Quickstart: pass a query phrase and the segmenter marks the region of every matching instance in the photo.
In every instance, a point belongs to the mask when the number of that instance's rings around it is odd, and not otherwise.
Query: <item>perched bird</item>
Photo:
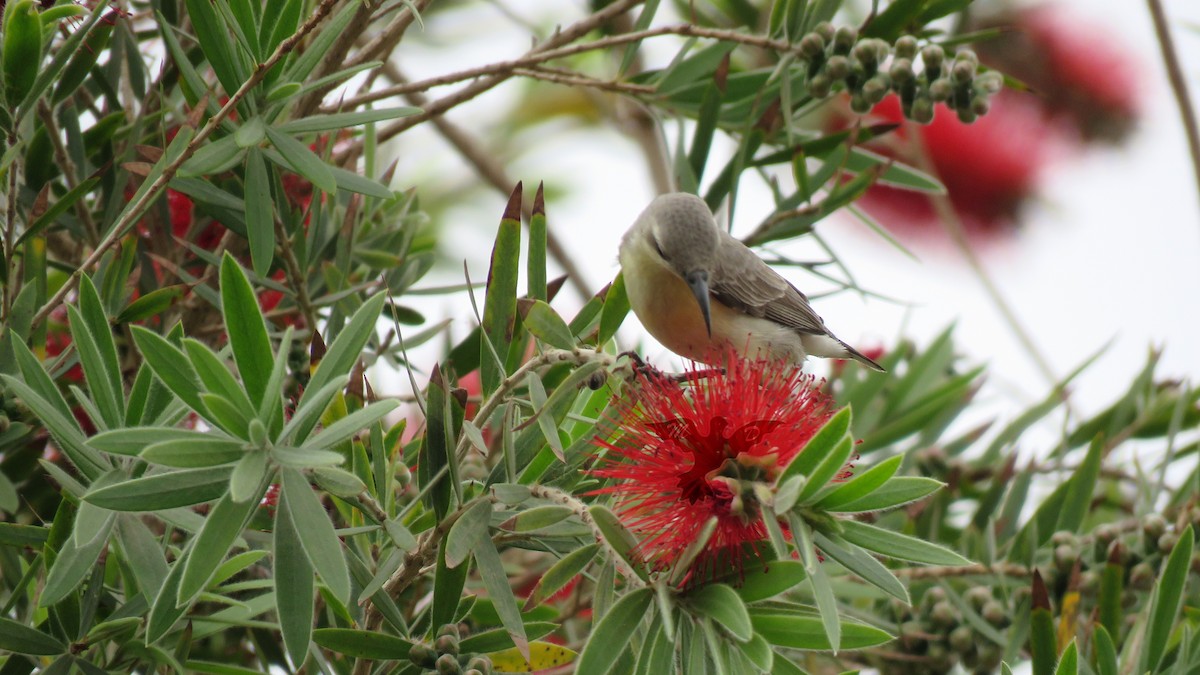
[[[729,345],[740,355],[799,363],[809,355],[831,358],[852,358],[879,372],[884,368],[833,335],[802,293],[739,241],[719,227],[704,200],[689,193],[670,193],[655,198],[625,234],[620,245],[619,258],[631,307],[649,333],[674,353],[696,361],[711,359],[718,348]]]

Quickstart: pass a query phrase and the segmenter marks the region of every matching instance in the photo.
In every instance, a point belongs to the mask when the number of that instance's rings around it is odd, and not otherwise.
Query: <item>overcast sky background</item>
[[[1105,355],[1073,387],[1073,403],[1080,412],[1099,411],[1127,387],[1152,345],[1165,348],[1159,375],[1193,379],[1200,370],[1200,207],[1178,113],[1165,76],[1144,2],[1076,0],[1068,3],[1108,32],[1094,38],[1119,40],[1139,61],[1144,78],[1145,113],[1138,131],[1122,148],[1090,150],[1061,158],[1047,173],[1038,201],[1025,214],[1023,228],[1011,240],[982,252],[989,271],[1060,377],[1111,340]],[[959,347],[972,362],[990,363],[988,398],[1016,416],[1018,407],[1041,399],[1050,388],[987,297],[976,276],[949,245],[916,247],[917,261],[901,253],[847,216],[825,219],[818,227],[863,287],[912,303],[901,305],[845,293],[818,301],[814,306],[838,336],[860,347],[892,345],[901,334],[924,344],[954,322]],[[567,124],[541,125],[514,139],[497,137],[497,120],[515,99],[520,84],[513,81],[452,112],[449,118],[474,131],[490,149],[525,143],[531,150],[514,159],[501,155],[512,177],[525,180],[527,200],[541,179],[558,198],[548,204],[550,226],[584,268],[587,286],[597,290],[617,273],[616,253],[620,236],[654,195],[640,150],[620,131]],[[529,47],[529,32],[491,5],[474,3],[429,15],[422,34],[411,33],[397,55],[411,79],[432,76],[521,54]],[[447,260],[419,286],[461,282],[464,259],[474,280],[485,280],[491,240],[506,198],[495,191],[474,191],[449,211],[441,248]],[[388,146],[401,160],[397,175],[413,181],[419,193],[435,180],[443,189],[478,181],[427,124]],[[1166,0],[1166,6],[1194,98],[1200,84],[1200,4],[1190,0]],[[469,305],[458,296],[404,298],[432,319],[450,316],[455,340],[469,331],[474,322]],[[770,210],[771,199],[763,186],[744,181],[733,233],[744,235]],[[582,15],[584,2],[518,2],[520,15],[544,27],[550,15],[563,25]],[[631,315],[619,335],[623,348],[641,344],[646,355],[657,364],[677,369],[683,362],[650,339]],[[646,67],[665,66],[679,44],[665,39],[646,43]],[[421,386],[444,344],[436,341],[412,354]],[[826,291],[829,285],[797,268],[781,271],[806,293]],[[824,258],[811,242],[799,241],[782,249],[799,260]],[[401,393],[408,389],[407,376],[378,373],[382,392]],[[554,304],[569,319],[580,303],[565,289]],[[822,374],[826,365],[810,362],[810,369]]]

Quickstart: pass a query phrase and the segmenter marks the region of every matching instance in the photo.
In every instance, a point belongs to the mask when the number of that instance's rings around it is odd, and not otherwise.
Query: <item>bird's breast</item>
[[[700,359],[709,350],[710,340],[699,305],[686,282],[671,270],[643,241],[628,241],[621,247],[620,258],[627,295],[632,309],[648,332],[657,340],[673,352],[694,360]],[[713,307],[713,320],[718,309]]]

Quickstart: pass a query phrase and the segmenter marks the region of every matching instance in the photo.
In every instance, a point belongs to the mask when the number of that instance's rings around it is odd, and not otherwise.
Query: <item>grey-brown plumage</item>
[[[693,360],[712,358],[717,347],[727,344],[744,356],[761,356],[799,364],[809,355],[836,358],[852,358],[878,371],[883,368],[836,337],[811,307],[806,296],[740,242],[719,227],[703,200],[687,193],[672,193],[655,198],[622,239],[619,255],[630,305],[648,331],[669,349]]]

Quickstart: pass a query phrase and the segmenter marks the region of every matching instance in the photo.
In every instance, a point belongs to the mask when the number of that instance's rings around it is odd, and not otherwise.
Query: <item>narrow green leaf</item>
[[[170,427],[131,427],[102,432],[88,439],[89,445],[108,453],[130,456],[137,455],[151,445],[176,441],[192,441],[206,439],[218,441],[227,441],[231,439],[215,434]]]
[[[1055,675],[1078,675],[1078,658],[1076,642],[1073,638],[1061,655],[1059,662],[1055,671]]]
[[[890,509],[922,499],[945,485],[937,480],[923,477],[894,476],[883,485],[867,495],[852,502],[835,507],[827,508],[828,511],[847,513],[857,513]]]
[[[303,447],[307,449],[321,449],[330,448],[353,437],[377,422],[398,406],[398,401],[389,399],[375,402],[340,419],[327,427],[307,441]]]
[[[541,577],[527,598],[524,608],[525,612],[531,610],[559,591],[584,570],[594,558],[600,547],[599,543],[592,543],[575,550],[565,556],[549,568]]]
[[[589,508],[589,513],[606,541],[614,552],[621,557],[628,566],[644,581],[648,579],[647,574],[643,567],[634,554],[638,544],[636,537],[624,526],[613,512],[603,505],[594,505]]]
[[[1059,512],[1058,525],[1053,531],[1064,530],[1074,532],[1078,531],[1089,511],[1089,506],[1098,480],[1105,445],[1101,437],[1097,436],[1091,444],[1084,460],[1072,475],[1065,500]]]
[[[731,633],[738,641],[745,642],[750,640],[753,632],[749,614],[740,596],[731,588],[723,584],[710,584],[686,595],[686,603],[691,609],[701,615],[713,619]]]
[[[245,453],[233,468],[229,484],[229,498],[236,503],[242,503],[253,498],[259,494],[259,488],[265,479],[268,467],[268,453],[261,450],[252,450]]]
[[[231,135],[201,145],[196,151],[179,169],[176,175],[180,178],[188,178],[208,176],[223,173],[232,169],[240,163],[246,154],[246,150],[238,145],[235,136]]]
[[[173,306],[187,294],[187,287],[183,284],[176,284],[159,288],[144,294],[130,302],[117,316],[115,320],[117,324],[134,323],[160,314]]]
[[[53,636],[8,618],[0,617],[0,649],[21,654],[47,656],[65,653],[67,649],[66,645]]]
[[[14,244],[14,248],[19,248],[32,237],[36,236],[47,227],[55,222],[83,197],[93,191],[102,179],[102,175],[93,175],[84,180],[55,201],[47,210],[37,217],[29,227],[23,231]],[[96,12],[106,11],[98,8]]]
[[[1141,654],[1139,672],[1158,672],[1167,653],[1167,645],[1184,600],[1184,592],[1194,545],[1194,528],[1185,525],[1155,585],[1150,605],[1145,645]]]
[[[1097,675],[1119,675],[1119,666],[1116,648],[1110,635],[1103,625],[1097,625],[1093,633],[1095,662]]]
[[[842,440],[848,436],[851,419],[851,408],[845,407],[832,416],[825,424],[809,441],[801,452],[797,454],[777,479],[777,483],[781,484],[793,476],[810,476]]]
[[[882,461],[850,480],[838,486],[828,493],[817,502],[815,508],[823,510],[834,510],[866,497],[881,487],[894,476],[903,459],[903,455],[896,455]]]
[[[530,648],[523,621],[507,575],[502,562],[493,542],[485,529],[478,533],[473,549],[474,556],[480,576],[498,614],[502,624],[508,633],[517,649],[528,662],[530,658]]]
[[[539,183],[536,193],[529,226],[529,241],[527,251],[527,272],[528,296],[535,300],[547,302],[548,298],[546,256],[547,258],[547,239],[548,235],[543,183]]]
[[[846,466],[854,447],[853,439],[847,436],[836,444],[834,448],[808,477],[797,498],[797,502],[802,505],[806,505],[816,500],[819,491],[838,475],[846,470]]]
[[[821,618],[814,613],[797,613],[783,612],[776,608],[750,608],[751,621],[755,631],[774,646],[806,650],[826,651],[831,649]],[[841,650],[863,649],[883,644],[891,640],[892,636],[876,627],[849,620],[840,622]]]
[[[406,660],[413,643],[398,637],[381,632],[342,628],[323,628],[313,631],[312,638],[321,647],[349,657],[376,660]]]
[[[194,468],[218,466],[236,461],[245,453],[244,442],[206,435],[202,438],[191,438],[184,440],[179,439],[156,443],[147,447],[140,455],[146,461],[166,466],[182,468]]]
[[[120,511],[154,511],[195,505],[219,498],[227,489],[232,468],[226,466],[209,468],[167,472],[137,478],[87,493],[83,499],[100,507]]]
[[[862,580],[881,589],[906,604],[911,604],[907,590],[897,577],[876,559],[860,548],[834,535],[825,535],[818,531],[813,533],[815,542],[822,552],[826,554]]]
[[[245,216],[253,270],[260,277],[267,277],[274,258],[275,238],[273,204],[270,187],[270,176],[261,152],[256,148],[251,148],[246,156],[245,195]]]
[[[776,560],[759,567],[751,567],[746,570],[740,586],[736,586],[735,590],[744,603],[750,603],[773,598],[803,582],[807,576],[802,562],[794,560]]]
[[[226,252],[222,260],[220,271],[220,285],[223,315],[235,361],[244,384],[252,402],[257,405],[262,401],[266,384],[270,377],[273,360],[273,355],[266,325],[253,290],[244,272],[230,253]]]
[[[1029,650],[1031,657],[1033,675],[1053,675],[1057,659],[1056,633],[1047,590],[1039,572],[1034,570],[1032,582],[1032,599],[1029,634]]]
[[[629,592],[617,601],[592,630],[591,634],[579,657],[576,672],[582,675],[602,675],[611,672],[651,605],[652,591],[646,587]]]
[[[141,326],[132,326],[131,330],[136,344],[147,364],[162,383],[181,400],[194,410],[203,415],[208,412],[200,398],[201,387],[198,376],[186,355],[177,347],[162,337]]]
[[[64,417],[53,403],[43,398],[23,382],[9,375],[0,375],[10,392],[16,394],[26,405],[45,425],[58,445],[75,466],[87,477],[94,479],[110,469],[108,461],[87,445],[74,417]],[[23,349],[29,351],[19,339],[12,343],[18,352]]]
[[[890,558],[934,565],[970,565],[969,560],[943,546],[854,520],[840,520],[843,530],[842,535],[847,541]]]
[[[462,593],[470,565],[466,564],[451,569],[446,563],[445,557],[446,547],[441,545],[438,549],[438,559],[434,577],[433,601],[431,611],[431,625],[440,626],[457,620],[456,609]]]
[[[536,337],[543,342],[560,349],[572,349],[575,345],[575,339],[565,321],[545,302],[538,300],[521,300],[524,326]]]
[[[177,606],[188,604],[208,586],[209,581],[242,531],[245,523],[258,505],[258,499],[251,499],[239,504],[227,495],[217,502],[204,520],[204,525],[194,540],[179,583],[175,601]]]
[[[273,536],[274,585],[278,616],[285,648],[293,664],[299,665],[304,662],[313,633],[314,589],[313,570],[302,548],[299,535],[287,509],[277,508],[275,517]]]
[[[374,122],[385,121],[418,114],[422,112],[421,108],[411,107],[396,107],[379,109],[327,114],[319,114],[285,122],[277,127],[278,131],[287,134],[299,134],[335,130],[341,130]]]
[[[459,517],[454,523],[447,536],[445,546],[445,558],[447,566],[451,568],[456,568],[469,558],[473,548],[487,532],[492,511],[491,501],[486,500],[479,500]]]
[[[237,91],[246,77],[239,55],[235,53],[236,42],[230,39],[229,29],[225,24],[222,16],[209,0],[185,0],[185,6],[197,38],[205,55],[226,93],[231,94]]]
[[[503,362],[497,360],[497,355],[502,359],[509,352],[514,336],[517,318],[517,279],[519,271],[522,184],[518,183],[511,194],[498,228],[491,254],[481,326],[483,332],[480,344],[481,373],[484,395],[489,394],[497,388],[506,375]]]
[[[329,517],[306,480],[300,472],[290,467],[281,470],[282,484],[280,507],[289,509],[303,548],[316,571],[336,598],[345,605],[350,603],[350,583],[349,574],[342,548]]]
[[[39,606],[45,608],[51,607],[64,599],[74,591],[92,571],[101,553],[106,548],[113,521],[112,517],[103,520],[102,529],[86,546],[76,547],[74,537],[70,538],[64,543],[47,575],[45,586],[39,599]]]
[[[627,296],[623,274],[619,273],[605,294],[601,312],[597,336],[597,344],[603,346],[616,334],[630,310],[630,304]]]
[[[291,169],[308,180],[316,187],[327,193],[335,193],[337,189],[336,180],[326,164],[306,146],[292,137],[272,127],[267,127],[266,132],[271,143],[284,159]]]
[[[253,409],[250,400],[224,361],[205,344],[190,338],[184,338],[182,342],[185,351],[191,360],[193,368],[207,391],[225,399],[237,408],[236,417],[246,419],[246,411]]]

